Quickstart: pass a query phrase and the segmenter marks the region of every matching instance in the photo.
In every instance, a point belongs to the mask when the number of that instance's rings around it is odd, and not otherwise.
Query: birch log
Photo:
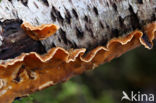
[[[141,29],[144,25],[156,20],[156,0],[78,0],[80,1],[72,0],[2,0],[0,4],[0,25],[3,30],[1,33],[0,59],[6,59],[20,55],[23,52],[29,52],[34,51],[40,53],[44,53],[50,49],[50,48],[58,46],[66,49],[77,48],[87,48],[88,51],[100,45],[106,45],[107,41],[114,37],[117,37],[122,35],[126,35],[127,33],[137,29]],[[60,26],[59,31],[53,36],[45,40],[41,41],[34,41],[27,37],[25,33],[21,30],[20,26],[23,21],[29,22],[33,25],[49,24],[52,23]]]

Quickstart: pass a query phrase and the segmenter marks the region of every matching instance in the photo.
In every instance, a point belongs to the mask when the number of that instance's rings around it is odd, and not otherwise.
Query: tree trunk
[[[2,37],[3,39],[0,50],[0,59],[6,59],[20,55],[22,52],[26,52],[35,51],[39,53],[44,53],[53,47],[58,47],[56,46],[62,47],[66,49],[77,48],[87,48],[88,51],[100,45],[105,45],[111,38],[116,37],[127,34],[127,33],[132,31],[136,29],[141,29],[146,24],[155,21],[156,9],[156,0],[122,0],[118,1],[114,0],[101,0],[97,1],[93,0],[82,0],[78,1],[70,0],[71,1],[63,0],[6,0],[2,0],[0,4],[0,14],[1,26],[3,29]],[[38,42],[39,41],[34,41],[27,37],[20,29],[20,25],[23,21],[27,21],[33,25],[37,25],[53,23],[61,27],[60,28],[59,31],[53,36],[45,40]],[[30,47],[30,43],[32,46]]]
[[[9,64],[9,66],[2,66],[0,69],[3,71],[7,71],[12,68],[16,69],[18,68],[17,72],[8,72],[6,77],[5,72],[0,73],[0,77],[2,89],[0,87],[0,99],[2,103],[10,102],[16,97],[20,97],[40,89],[41,84],[50,83],[48,86],[66,80],[74,74],[78,74],[88,69],[92,68],[96,65],[109,61],[115,57],[119,56],[126,51],[135,47],[139,46],[139,43],[146,44],[147,48],[151,48],[153,38],[146,34],[150,32],[155,33],[156,7],[156,0],[2,0],[0,3],[0,26],[1,30],[0,34],[0,57],[2,64],[8,62],[7,60],[17,57],[24,53],[36,52],[40,54],[45,54],[54,47],[59,47],[63,48],[69,52],[69,57],[67,58],[71,58],[70,54],[73,54],[75,57],[67,62],[61,61],[63,57],[61,59],[56,56],[56,61],[61,64],[56,63],[55,67],[50,64],[51,61],[47,61],[41,57],[46,64],[45,64],[38,60],[38,56],[31,54],[31,57],[24,56],[23,61],[13,62],[16,64]],[[108,53],[109,57],[97,63],[98,60],[91,61],[91,59],[86,59],[80,60],[76,58],[85,51],[80,48],[85,48],[87,49],[86,53],[100,46],[107,46],[111,45],[113,41],[109,42],[112,38],[116,37],[120,37],[129,33],[137,29],[143,31],[143,34],[137,31],[133,33],[127,37],[126,42],[125,41],[113,39],[115,41],[120,41],[123,46],[129,39],[136,43],[127,44],[129,48],[127,49],[122,49],[121,53],[113,55],[113,56]],[[57,68],[61,65],[66,65],[63,69],[73,65],[73,68],[77,68],[81,65],[82,69],[75,71],[72,69],[64,74],[62,72],[54,71],[49,70],[52,74],[47,75],[46,81],[44,83],[45,78],[41,78],[39,81],[43,83],[36,84],[35,86],[30,83],[26,82],[20,85],[12,83],[13,81],[9,79],[7,82],[10,86],[5,87],[4,82],[6,78],[3,77],[11,78],[10,75],[14,74],[17,83],[20,75],[26,75],[28,74],[29,78],[27,81],[32,78],[29,74],[32,66],[34,72],[38,71],[43,72],[38,76],[43,77],[44,75],[46,67]],[[52,23],[57,25],[61,28],[56,32],[56,34],[46,39],[47,40],[36,41],[27,36],[26,32],[21,28],[21,24],[25,21],[28,22],[35,26],[43,24],[50,24]],[[152,31],[147,32],[143,27],[147,24],[153,23],[151,22],[155,22],[150,27],[155,29],[151,30],[148,26],[146,27]],[[36,64],[34,62],[33,67],[30,63],[26,63],[31,60],[35,60],[39,67],[35,67]],[[59,48],[57,53],[59,52],[62,56],[66,57],[66,53],[62,53],[63,50]],[[112,52],[116,49],[120,49],[123,47],[115,48],[120,44],[114,44]],[[24,87],[18,91],[13,88],[17,87],[26,86],[28,85],[28,87]],[[19,64],[21,68],[27,68],[27,74],[25,74],[24,69],[19,69]],[[76,50],[81,49],[78,51],[70,52],[74,48]],[[141,41],[136,41],[133,36],[139,40]],[[96,54],[94,51],[89,54]],[[53,72],[55,72],[54,76],[52,76]],[[92,58],[89,56],[85,58]],[[23,78],[28,78],[25,76],[23,76]],[[75,55],[77,52],[79,55]],[[38,70],[37,68],[43,68]],[[57,75],[61,75],[56,78]],[[8,91],[5,93],[3,92]]]

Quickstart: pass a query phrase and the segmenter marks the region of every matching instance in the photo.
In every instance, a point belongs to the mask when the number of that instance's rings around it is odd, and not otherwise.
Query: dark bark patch
[[[74,42],[72,44],[72,48],[78,48],[77,44]]]
[[[72,4],[72,0],[68,0],[71,4]]]
[[[86,17],[86,14],[84,18],[85,22],[89,22],[89,20],[87,16]]]
[[[112,6],[113,7],[116,12],[117,12],[117,6],[114,2]]]
[[[33,2],[36,8],[38,9],[40,7],[35,3],[37,2]]]
[[[119,35],[119,30],[117,29],[112,29],[111,31],[112,35],[110,36],[114,37],[118,37]]]
[[[143,0],[137,0],[139,4],[143,4]]]
[[[88,25],[89,24],[85,24],[85,28],[88,32],[90,29]]]
[[[0,53],[4,53],[8,51],[10,49],[6,48],[4,48],[0,50]]]
[[[130,18],[131,22],[130,22],[132,26],[133,31],[134,30],[138,28],[139,29],[141,29],[140,25],[141,27],[138,16],[137,15],[134,11],[131,5],[130,5],[129,9],[131,16],[130,14]]]
[[[84,34],[84,33],[80,27],[76,27],[75,30],[76,28],[76,36],[81,39],[83,38]]]
[[[156,14],[153,14],[151,17],[151,21],[155,21],[156,19]]]
[[[77,20],[79,17],[76,10],[74,9],[72,9],[72,12],[76,18]]]
[[[64,20],[59,11],[57,13],[57,19],[60,23],[61,22],[62,25]]]
[[[68,44],[70,47],[75,49],[76,47],[76,49],[79,48],[75,42],[73,41],[68,40]]]
[[[65,8],[66,11],[65,18],[68,24],[71,24],[71,17],[72,19],[70,12]]]
[[[91,25],[92,23],[92,21],[89,16],[85,15],[84,17],[84,21],[89,24]]]
[[[61,14],[53,5],[52,8],[51,14],[52,20],[56,21],[56,18],[63,26],[64,19],[61,15]]]
[[[106,22],[106,28],[109,29],[111,28],[109,26]]]
[[[35,18],[36,24],[39,24],[39,22],[37,18]]]
[[[59,38],[58,37],[58,41],[61,42],[61,39]]]
[[[130,31],[132,28],[133,27],[127,27],[124,23],[124,22],[126,18],[124,19],[120,16],[118,17],[119,27],[123,29],[120,29],[119,34],[119,35],[123,35]],[[129,18],[129,17],[128,16],[128,18]]]
[[[13,43],[15,44],[8,43],[10,44],[3,43],[5,44],[1,46],[0,51],[0,59],[4,60],[9,59],[11,59],[16,57],[20,55],[22,54],[20,53],[38,52],[36,53],[42,54],[46,53],[44,46],[39,42],[31,41],[31,40],[27,38],[28,39],[19,41],[21,43]],[[3,47],[5,46],[8,48]],[[29,42],[26,42],[27,41]]]
[[[88,31],[92,37],[93,38],[94,38],[94,34],[92,29],[91,29],[90,25],[86,23],[85,26],[86,31]]]
[[[24,6],[28,6],[27,3],[28,5],[28,0],[19,0],[17,1],[21,1]]]
[[[104,26],[101,20],[100,19],[99,24],[102,29],[104,29]]]
[[[16,10],[13,10],[12,12],[15,17],[19,18]]]
[[[51,19],[54,21],[56,21],[56,15],[54,13],[54,8],[52,8],[51,13]]]
[[[99,44],[103,46],[106,46],[107,42],[108,44],[108,39],[105,37],[104,36]]]
[[[19,31],[20,28],[19,28],[23,21],[19,19],[13,20],[15,19],[9,19],[11,20],[6,20],[2,23],[1,24],[1,25],[3,29],[3,36],[8,36],[8,35]]]
[[[118,20],[119,20],[120,27],[123,27],[124,25],[124,20],[120,15]]]
[[[99,14],[98,10],[94,5],[93,10],[97,17]]]
[[[61,28],[59,30],[60,35],[62,39],[67,46],[68,42],[66,35],[66,32]]]
[[[47,6],[49,6],[48,0],[40,0]]]
[[[53,47],[56,47],[55,43],[52,43],[51,45],[51,49]]]

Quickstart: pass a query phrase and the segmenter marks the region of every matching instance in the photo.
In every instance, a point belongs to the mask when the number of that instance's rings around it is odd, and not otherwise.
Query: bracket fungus
[[[70,78],[75,75],[80,74],[87,70],[92,69],[94,68],[100,64],[107,62],[119,56],[128,51],[141,45],[141,44],[145,46],[146,48],[151,49],[152,45],[152,41],[155,39],[156,35],[156,21],[145,26],[145,34],[141,31],[140,30],[136,30],[128,34],[128,35],[113,39],[108,42],[106,47],[100,46],[94,49],[85,55],[83,54],[86,52],[86,48],[77,49],[73,49],[68,51],[60,47],[52,48],[49,51],[49,52],[43,55],[40,55],[34,52],[27,53],[23,53],[23,54],[15,58],[5,62],[1,63],[0,68],[0,97],[1,103],[11,103],[16,97],[20,97],[25,96],[31,93],[36,91],[41,90],[49,86],[54,85],[60,82],[68,80]],[[148,36],[148,40],[144,39],[144,35]]]
[[[32,39],[37,40],[43,40],[49,37],[55,33],[56,33],[56,32],[59,28],[59,27],[53,24],[48,24],[44,25],[44,24],[40,26],[33,26],[29,23],[28,22],[24,22],[21,26],[21,28],[25,29],[24,30]]]

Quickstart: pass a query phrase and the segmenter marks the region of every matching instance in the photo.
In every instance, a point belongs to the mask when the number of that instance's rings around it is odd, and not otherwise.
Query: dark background
[[[128,101],[123,101],[121,102],[122,92],[123,91],[127,92],[129,95],[131,91],[132,91],[144,93],[151,93],[156,95],[156,81],[155,83],[156,77],[156,47],[155,47],[151,50],[146,50],[143,46],[128,52],[120,57],[115,59],[108,63],[106,63],[100,66],[94,70],[88,71],[84,73],[81,75],[73,77],[72,79],[64,83],[58,84],[52,87],[50,87],[42,91],[34,93],[28,97],[22,98],[18,100],[14,101],[14,103],[121,103],[128,103]],[[137,102],[140,103],[146,103],[144,102]]]

